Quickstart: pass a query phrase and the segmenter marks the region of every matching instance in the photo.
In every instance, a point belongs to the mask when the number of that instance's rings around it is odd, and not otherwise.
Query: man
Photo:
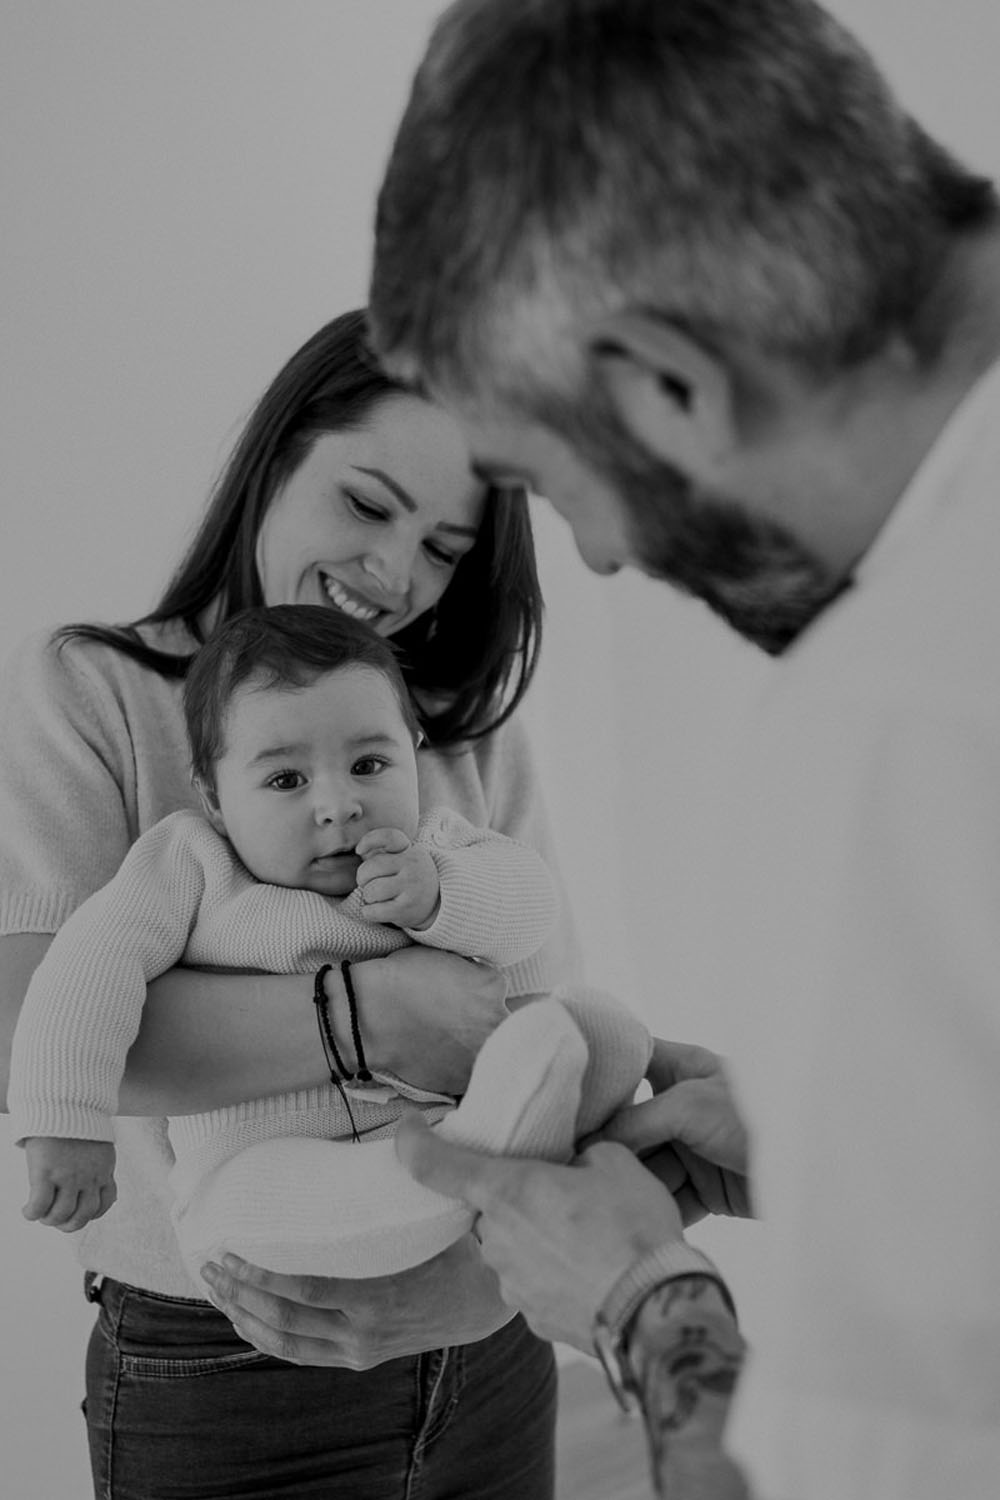
[[[738,1100],[752,1131],[755,1188],[771,1234],[769,1319],[740,1383],[727,1439],[759,1500],[987,1500],[1000,1476],[1000,1223],[994,1143],[1000,1135],[1000,589],[1000,214],[991,185],[961,168],[907,115],[862,49],[811,0],[458,0],[439,21],[412,89],[380,196],[371,302],[374,346],[392,371],[438,398],[463,424],[482,475],[531,485],[568,519],[585,562],[601,573],[632,564],[702,598],[747,636],[784,659],[746,734],[719,873],[718,982],[743,994],[748,1029],[732,1049]],[[604,1348],[613,1377],[640,1393],[659,1483],[675,1493],[738,1495],[743,1481],[714,1443],[742,1352],[716,1271],[685,1246],[675,1201],[621,1145],[600,1144],[567,1168],[492,1160],[453,1150],[413,1125],[399,1149],[420,1180],[470,1200],[504,1294],[544,1333]],[[739,1132],[720,1065],[709,1057],[697,1077],[664,1050],[659,1087],[683,1074],[716,1124],[692,1136],[690,1195],[712,1162],[740,1169]],[[672,1087],[621,1121],[614,1133],[641,1152],[675,1136],[678,1090]]]

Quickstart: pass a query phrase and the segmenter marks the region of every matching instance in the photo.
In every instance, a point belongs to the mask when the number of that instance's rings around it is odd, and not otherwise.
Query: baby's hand
[[[106,1213],[116,1199],[116,1189],[114,1180],[115,1148],[108,1142],[81,1139],[28,1137],[24,1146],[29,1176],[30,1196],[22,1211],[24,1218],[58,1228],[65,1232],[73,1232]]]
[[[440,883],[436,867],[429,850],[413,843],[400,829],[373,829],[359,841],[355,851],[361,859],[356,878],[364,904],[363,914],[366,919],[412,929],[420,929],[430,925],[437,913],[440,897]]]

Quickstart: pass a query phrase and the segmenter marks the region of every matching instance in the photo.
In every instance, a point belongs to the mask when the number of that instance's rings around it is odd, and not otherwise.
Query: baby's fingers
[[[22,1216],[29,1221],[46,1221],[45,1217],[49,1211],[57,1195],[56,1187],[48,1178],[40,1182],[31,1184],[29,1197],[22,1209]]]
[[[398,897],[401,893],[402,887],[398,876],[386,876],[371,880],[363,886],[362,893],[366,914],[370,914],[368,909],[377,905],[389,903]]]
[[[378,853],[395,854],[401,853],[410,847],[411,840],[402,830],[393,828],[378,828],[370,831],[360,839],[354,851],[362,861]]]
[[[360,864],[356,873],[356,882],[364,892],[374,882],[398,876],[400,868],[399,856],[395,854],[385,854],[379,853],[369,857]]]
[[[76,1227],[75,1221],[81,1199],[84,1195],[76,1182],[53,1185],[51,1200],[43,1213],[35,1216],[41,1224],[67,1231],[71,1226]]]

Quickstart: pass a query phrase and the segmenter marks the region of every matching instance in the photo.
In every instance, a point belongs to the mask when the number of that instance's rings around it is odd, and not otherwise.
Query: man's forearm
[[[628,1340],[628,1358],[648,1437],[655,1493],[670,1500],[750,1500],[750,1492],[737,1466],[723,1453],[722,1438],[730,1403],[747,1348],[715,1279],[694,1275],[668,1281],[653,1291],[640,1308]]]

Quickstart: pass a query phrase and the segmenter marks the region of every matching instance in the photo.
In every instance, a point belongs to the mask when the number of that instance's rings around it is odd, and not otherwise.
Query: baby
[[[183,690],[194,777],[205,813],[174,812],[136,840],[114,879],[82,905],[59,931],[30,985],[14,1041],[9,1107],[27,1159],[30,1192],[24,1216],[58,1226],[72,1216],[76,1227],[108,1211],[114,1200],[113,1119],[125,1058],[138,1030],[147,984],[175,964],[316,974],[317,1020],[331,1059],[331,1084],[172,1120],[174,1227],[189,1271],[229,1249],[273,1270],[331,1275],[383,1275],[426,1259],[466,1230],[471,1218],[463,1206],[420,1187],[398,1166],[390,1139],[405,1099],[446,1116],[449,1135],[498,1152],[565,1158],[577,1133],[594,1127],[632,1095],[649,1058],[649,1034],[622,1007],[592,993],[534,1002],[506,1019],[483,1047],[462,1103],[412,1088],[392,1074],[367,1074],[349,972],[356,1074],[349,1073],[334,1041],[323,980],[329,964],[362,960],[418,941],[507,967],[533,954],[543,943],[557,912],[552,879],[535,851],[442,809],[418,814],[417,721],[392,648],[365,625],[321,606],[283,606],[246,611],[221,627],[194,660]]]

